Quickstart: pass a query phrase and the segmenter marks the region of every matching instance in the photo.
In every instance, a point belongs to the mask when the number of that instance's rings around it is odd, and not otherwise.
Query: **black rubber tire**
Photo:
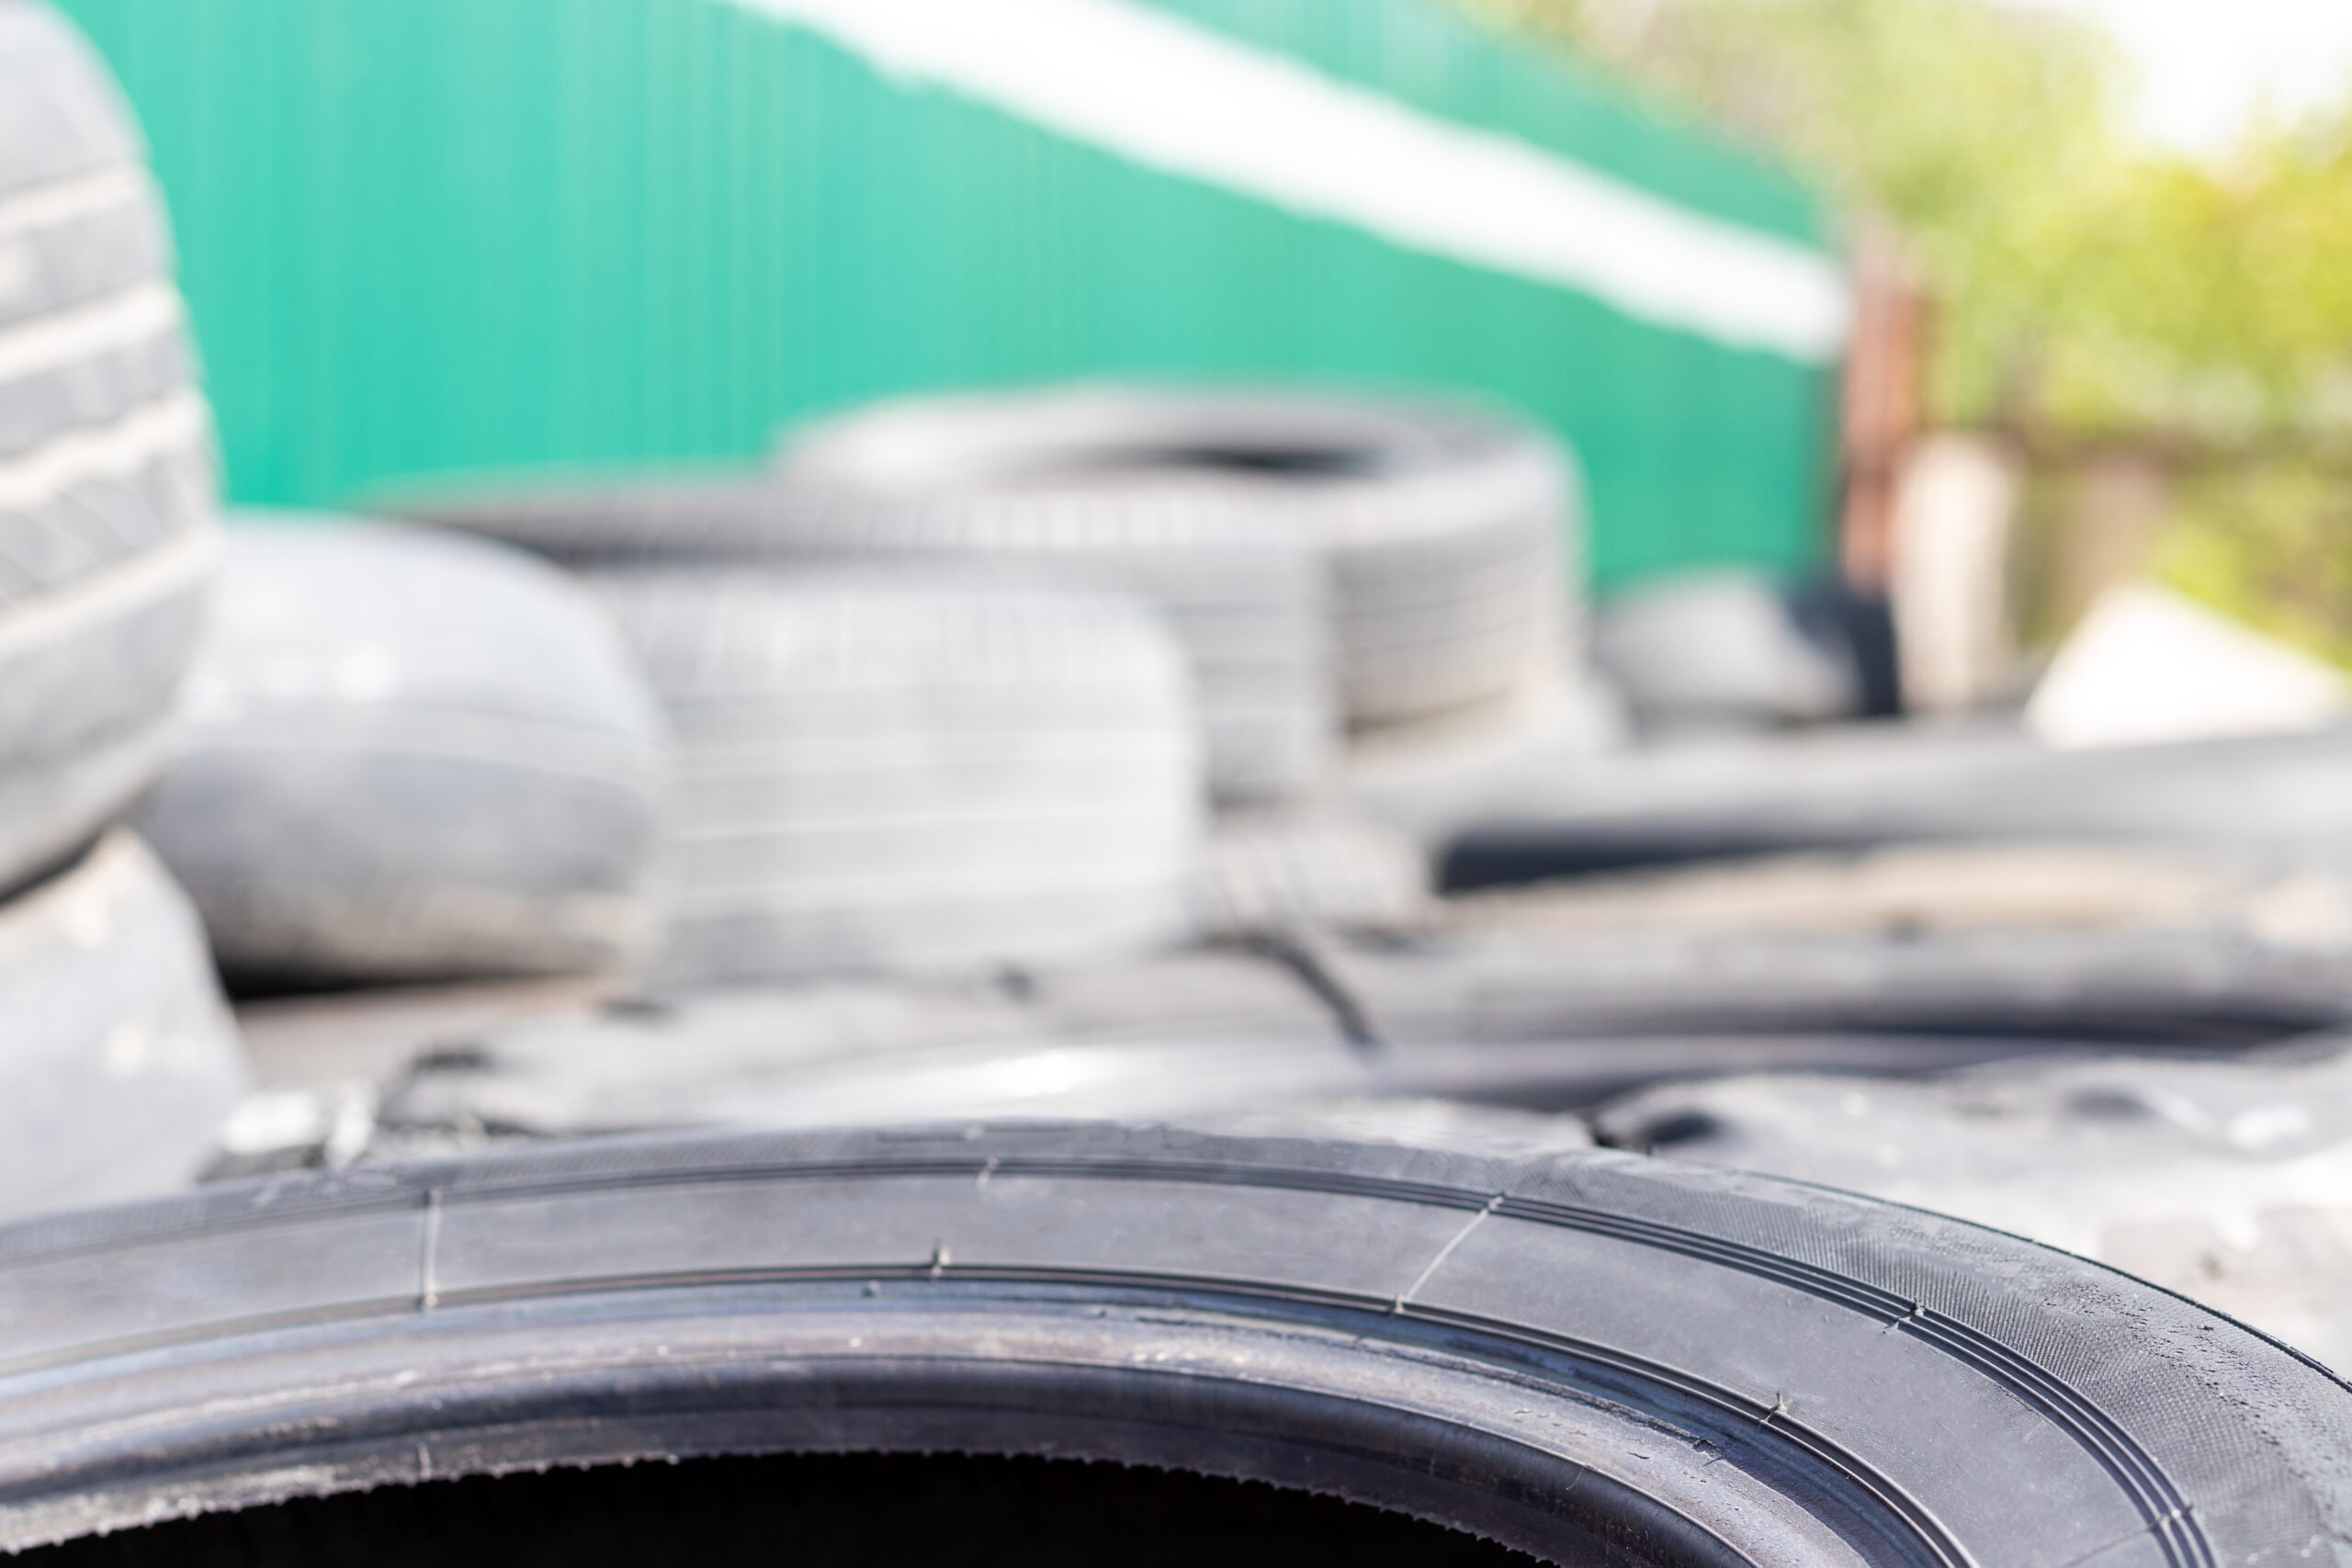
[[[1256,1479],[1430,1517],[1565,1563],[2238,1564],[2310,1561],[2352,1543],[2352,1390],[2288,1351],[2192,1304],[2090,1264],[1956,1222],[1777,1180],[1600,1151],[1511,1160],[1399,1147],[1067,1125],[606,1143],[504,1157],[239,1183],[187,1201],[37,1221],[0,1235],[0,1543],[12,1547],[297,1495],[537,1467],[729,1452],[1046,1453]]]
[[[1599,1108],[1593,1124],[1611,1145],[1837,1187],[1962,1217],[2107,1263],[2252,1324],[2335,1368],[2352,1366],[2352,1258],[2339,1239],[2352,1227],[2352,1191],[2337,1178],[2352,1145],[2352,1058],[2337,1035],[2226,1060],[2153,1060],[2140,1054],[1995,1064],[1912,1082],[1846,1074],[1752,1074],[1659,1087]]]
[[[218,1131],[248,1089],[247,1068],[189,902],[137,839],[118,829],[62,873],[0,905],[0,1214],[8,1217],[175,1191],[190,1184],[216,1154]]]
[[[379,1109],[379,1145],[463,1137],[469,1129],[539,1137],[687,1127],[798,1128],[973,1117],[1151,1118],[1241,1111],[1374,1093],[1386,1087],[1319,998],[1287,965],[1241,954],[1194,951],[1141,964],[956,984],[855,981],[716,989],[482,1025],[417,1039],[409,1066],[394,1074]]]
[[[1861,848],[1905,842],[2133,842],[2222,851],[2271,869],[2352,863],[2352,728],[2257,738],[2055,752],[2007,723],[1938,728],[1880,726],[1657,747],[1541,776],[1520,775],[1484,795],[1476,821],[1463,823],[1444,853],[1440,884],[1453,890],[1622,869],[1759,854]]]
[[[642,887],[651,863],[668,759],[662,722],[640,673],[596,604],[545,563],[485,542],[312,518],[308,526],[241,526],[232,531],[210,632],[186,697],[184,750],[141,817],[141,829],[198,902],[222,967],[244,984],[416,980],[611,968],[639,953],[650,931]]]
[[[1581,1036],[1828,1033],[1993,1036],[2048,1045],[2117,1040],[2149,1045],[2246,1045],[2352,1022],[2352,953],[2190,929],[2135,931],[2062,930],[1640,932],[1573,936],[1504,931],[1429,933],[1406,942],[1335,942],[1317,948],[1317,961],[1359,1010],[1374,1038],[1397,1045],[1557,1040]]]
[[[1180,942],[1190,934],[1204,797],[1196,709],[1182,651],[1144,604],[1120,597],[1009,582],[990,571],[676,568],[601,569],[588,577],[643,662],[675,732],[677,775],[673,818],[659,880],[663,933],[656,974],[673,985],[863,971],[972,972],[1123,956]]]
[[[1469,956],[1416,966],[1410,945],[1389,944],[1402,973],[1367,977],[1363,951],[1291,931],[1259,938],[1249,953],[1193,952],[1134,964],[1006,975],[985,982],[841,981],[552,1004],[506,1014],[424,1010],[401,1039],[362,1006],[341,1032],[314,1009],[313,1036],[372,1035],[381,1041],[381,1146],[391,1150],[491,1134],[545,1137],[691,1126],[806,1127],[867,1122],[1030,1116],[1168,1119],[1342,1099],[1437,1097],[1540,1111],[1589,1107],[1649,1084],[1764,1070],[1916,1075],[1981,1063],[2081,1055],[2097,1020],[2016,1010],[1971,1032],[1951,1018],[1913,1020],[1888,1006],[1878,1030],[1788,1022],[1770,1006],[1745,1012],[1727,993],[1693,981],[1689,950],[1652,952],[1612,990],[1604,962],[1586,967],[1525,952],[1516,971]],[[2292,1031],[2271,998],[2253,998],[2251,1017],[2144,1006],[2132,1046],[2144,1058],[2238,1058],[2247,1042]],[[1776,974],[1772,964],[1729,967],[1731,984]]]
[[[167,230],[129,113],[93,51],[48,6],[0,2],[0,276],[11,280],[0,296],[0,890],[20,883],[76,851],[150,784],[164,760],[164,723],[197,637],[216,542],[210,434],[172,271]]]

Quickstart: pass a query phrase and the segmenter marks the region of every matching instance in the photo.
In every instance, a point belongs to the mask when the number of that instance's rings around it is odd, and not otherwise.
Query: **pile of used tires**
[[[1534,434],[1486,414],[1337,396],[1103,387],[884,404],[797,434],[768,475],[442,498],[409,514],[532,550],[577,572],[617,616],[672,719],[678,772],[657,897],[664,940],[656,972],[672,980],[748,979],[856,968],[1027,967],[1143,952],[1194,934],[1409,921],[1428,888],[1422,846],[1348,802],[1350,750],[1448,755],[1458,737],[1540,728],[1572,684],[1577,491],[1564,455]]]
[[[0,6],[0,1214],[168,1188],[190,1179],[209,1156],[216,1126],[245,1089],[245,1070],[188,902],[140,840],[116,827],[166,765],[175,699],[194,655],[220,547],[209,427],[173,275],[168,231],[138,137],[96,58],[44,9]]]
[[[2346,834],[2338,737],[2070,761],[2002,738],[1738,739],[1590,762],[1614,721],[1584,680],[1575,469],[1548,440],[1493,413],[1328,393],[1100,386],[891,403],[803,430],[760,472],[419,499],[390,519],[235,515],[226,530],[164,222],[130,122],[93,55],[42,6],[0,0],[0,1548],[41,1563],[663,1558],[773,1551],[779,1522],[813,1560],[1435,1562],[2193,1564],[2352,1560],[2352,1388],[2213,1305],[2347,1355],[2343,1043],[2352,1027],[2352,883],[2293,862]],[[1733,578],[1618,602],[1595,639],[1644,720],[1737,730],[1853,708],[1870,627]],[[2246,819],[2214,824],[2210,800],[2254,758]],[[2130,1264],[2154,1285],[1971,1220]],[[2086,1066],[2098,1033],[2143,1055]],[[1966,1219],[1806,1186],[1824,1179]]]

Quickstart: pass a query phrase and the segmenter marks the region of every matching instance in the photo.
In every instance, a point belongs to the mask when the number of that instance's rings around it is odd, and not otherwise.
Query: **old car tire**
[[[667,744],[656,707],[619,637],[587,594],[542,562],[481,541],[312,520],[312,526],[240,526],[232,530],[211,630],[186,697],[186,748],[141,818],[142,829],[196,899],[223,968],[253,982],[385,981],[569,971],[615,965],[639,951],[649,927],[642,892],[658,824]]]
[[[214,1154],[216,1134],[246,1089],[244,1059],[206,954],[200,928],[185,897],[136,838],[118,829],[63,872],[0,905],[0,1213],[10,1216],[172,1191],[191,1182]]]
[[[1046,586],[1071,586],[1131,594],[1156,606],[1182,642],[1193,671],[1208,785],[1224,801],[1268,801],[1297,795],[1328,773],[1337,728],[1330,686],[1323,570],[1304,538],[1214,496],[1109,493],[1035,498],[954,494],[886,505],[868,497],[802,492],[763,479],[648,481],[575,491],[514,491],[404,505],[401,514],[507,540],[583,570],[670,563],[804,566],[829,561],[993,570]]]
[[[1305,533],[1329,571],[1337,677],[1347,720],[1357,727],[1405,722],[1506,695],[1546,660],[1565,660],[1572,581],[1581,582],[1577,487],[1565,459],[1549,443],[1510,424],[1447,410],[1341,397],[1107,387],[910,400],[872,408],[803,433],[784,453],[781,474],[808,490],[874,502],[948,505],[963,495],[997,506],[1048,507],[1078,495],[1138,502],[1167,495],[1215,496]]]
[[[167,229],[128,112],[93,51],[47,6],[0,3],[0,271],[11,283],[0,295],[0,890],[37,874],[84,845],[152,781],[165,757],[164,724],[197,636],[217,541],[209,424],[172,272]]]
[[[1147,608],[1125,599],[1005,582],[992,574],[645,567],[598,570],[589,578],[644,663],[675,732],[678,771],[673,827],[662,859],[661,977],[675,983],[876,970],[966,972],[1111,957],[1171,943],[1187,935],[1202,805],[1200,746],[1182,652]]]
[[[2305,1562],[2352,1537],[2352,1390],[2267,1339],[2129,1277],[1962,1223],[1774,1179],[1597,1150],[1520,1156],[1095,1124],[638,1140],[228,1185],[189,1199],[25,1224],[0,1237],[0,1543],[15,1548],[209,1510],[467,1474],[721,1453],[1043,1453],[1261,1481],[1413,1513],[1562,1562],[2189,1563]]]

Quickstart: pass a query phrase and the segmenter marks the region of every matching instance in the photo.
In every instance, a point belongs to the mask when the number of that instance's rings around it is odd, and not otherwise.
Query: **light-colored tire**
[[[141,157],[142,142],[105,67],[86,43],[46,5],[19,0],[0,0],[0,197]]]
[[[316,525],[232,529],[211,634],[186,695],[187,748],[141,818],[144,830],[198,901],[224,968],[263,979],[404,980],[588,969],[618,964],[637,950],[648,926],[641,890],[657,829],[665,745],[658,710],[621,642],[589,596],[544,563],[487,543],[388,528]]]
[[[134,836],[118,830],[62,874],[0,905],[0,1217],[164,1193],[188,1185],[212,1158],[218,1131],[248,1087],[244,1059],[209,965],[198,919],[180,891]]]
[[[216,546],[210,431],[171,269],[167,229],[128,114],[98,60],[51,9],[0,1],[0,889],[21,882],[84,844],[151,783],[165,753],[164,728],[197,635]]]
[[[1209,788],[1221,801],[1271,801],[1306,792],[1328,773],[1338,731],[1330,688],[1323,568],[1299,532],[1207,493],[1140,493],[1129,489],[1044,497],[959,493],[890,501],[743,479],[642,481],[593,490],[512,491],[403,505],[401,515],[497,537],[578,567],[671,562],[807,565],[818,562],[898,561],[991,568],[1045,583],[1135,594],[1157,606],[1183,642],[1194,676]]]
[[[648,568],[591,574],[646,666],[671,717],[680,757],[676,815],[663,874],[664,976],[705,980],[864,970],[956,970],[1060,963],[1148,949],[1183,937],[1198,850],[1201,773],[1192,688],[1181,649],[1146,607],[1124,599],[1007,584],[994,578],[848,571],[789,573],[730,568]]]
[[[1335,396],[1098,387],[1035,393],[918,400],[878,407],[803,434],[786,452],[781,473],[808,490],[911,508],[1026,507],[1040,518],[1080,504],[1159,505],[1206,499],[1305,534],[1329,572],[1337,674],[1346,719],[1356,728],[1409,721],[1504,695],[1528,677],[1531,667],[1563,659],[1572,616],[1569,581],[1581,579],[1577,484],[1562,454],[1529,431],[1452,411]]]

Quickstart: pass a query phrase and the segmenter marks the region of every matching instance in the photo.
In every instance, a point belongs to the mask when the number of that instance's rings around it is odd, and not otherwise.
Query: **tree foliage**
[[[2006,8],[1993,0],[1468,0],[1499,21],[1548,37],[1627,73],[1683,111],[1771,146],[1831,186],[1856,211],[1883,213],[1906,236],[1939,303],[1929,403],[1945,423],[2001,424],[2072,434],[2162,431],[2203,440],[2352,434],[2352,114],[2311,126],[2263,129],[2215,167],[2150,150],[2120,132],[2126,64],[2099,33],[2050,13]]]

